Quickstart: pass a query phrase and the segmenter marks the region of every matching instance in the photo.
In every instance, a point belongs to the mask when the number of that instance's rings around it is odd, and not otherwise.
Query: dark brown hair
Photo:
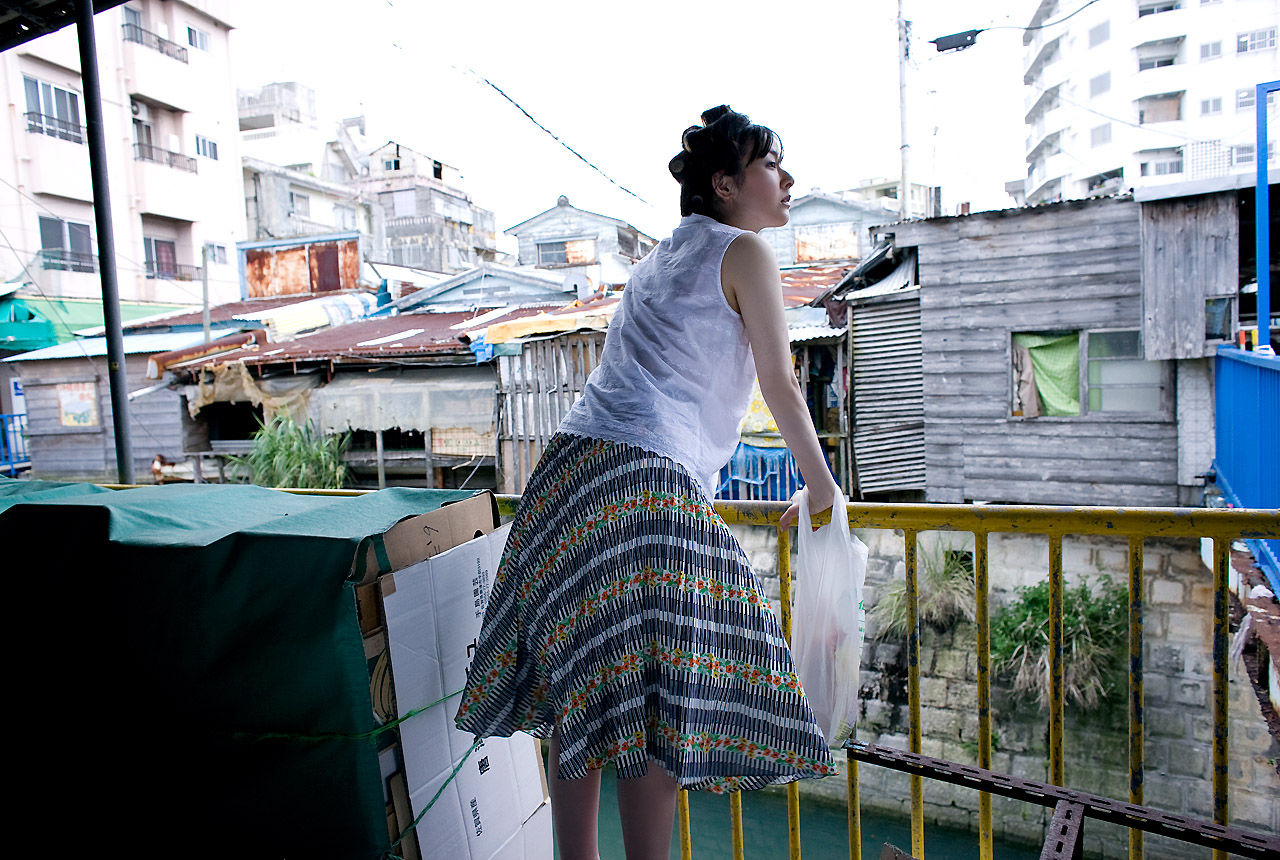
[[[776,148],[781,155],[781,141],[773,131],[766,127],[752,123],[746,115],[733,111],[728,105],[720,105],[702,113],[702,125],[688,127],[682,134],[682,151],[669,161],[669,170],[681,186],[681,215],[699,214],[718,219],[717,200],[712,181],[713,176],[722,171],[735,179],[740,176],[747,165]]]

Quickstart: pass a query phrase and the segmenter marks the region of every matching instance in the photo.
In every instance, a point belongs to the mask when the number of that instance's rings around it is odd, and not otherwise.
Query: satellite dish
[[[565,275],[564,284],[564,291],[573,293],[577,299],[582,300],[593,294],[595,291],[590,279],[582,272],[571,272]]]

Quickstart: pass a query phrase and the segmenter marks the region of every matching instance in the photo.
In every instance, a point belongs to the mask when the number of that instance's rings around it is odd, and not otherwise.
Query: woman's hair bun
[[[774,133],[765,127],[753,124],[747,116],[732,110],[730,106],[722,104],[708,109],[701,114],[702,124],[687,127],[681,135],[681,151],[669,161],[669,171],[681,186],[681,215],[695,213],[714,216],[716,204],[711,179],[719,171],[738,177],[747,162],[762,156],[775,146],[780,146]]]
[[[704,111],[701,116],[704,126],[709,126],[726,115],[733,112],[731,108],[727,105],[720,105]]]

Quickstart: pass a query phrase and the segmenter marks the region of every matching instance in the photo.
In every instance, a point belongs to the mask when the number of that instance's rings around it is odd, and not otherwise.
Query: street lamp
[[[943,52],[951,50],[961,50],[973,45],[978,34],[985,30],[979,29],[974,29],[929,40],[935,45],[938,52]]]

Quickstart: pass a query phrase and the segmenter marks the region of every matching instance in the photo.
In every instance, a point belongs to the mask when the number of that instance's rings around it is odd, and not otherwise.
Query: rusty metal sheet
[[[259,249],[246,251],[246,284],[249,297],[258,297],[305,293],[311,292],[311,279],[306,246],[277,249]]]
[[[566,264],[573,265],[589,264],[596,262],[596,248],[594,239],[584,239],[565,242],[566,254]]]
[[[358,240],[352,239],[338,243],[339,249],[339,277],[342,290],[353,290],[357,288],[360,270],[360,261]]]
[[[312,292],[336,291],[339,287],[338,249],[336,243],[315,243],[308,246],[309,281]]]

